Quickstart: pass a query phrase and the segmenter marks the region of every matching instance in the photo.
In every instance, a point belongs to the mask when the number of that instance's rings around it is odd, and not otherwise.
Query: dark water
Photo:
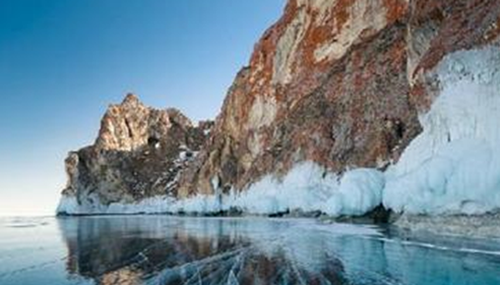
[[[135,217],[88,217],[56,219],[52,218],[0,219],[0,285],[22,284],[205,284],[400,284],[430,285],[439,284],[465,285],[500,284],[500,243],[496,241],[487,241],[429,237],[404,237],[388,233],[379,229],[346,225],[324,225],[312,220],[271,220],[255,218],[180,218],[153,216]]]

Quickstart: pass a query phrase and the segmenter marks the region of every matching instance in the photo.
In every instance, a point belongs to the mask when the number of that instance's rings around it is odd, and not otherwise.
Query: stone
[[[141,103],[135,95],[129,93],[121,104],[110,106],[102,119],[99,134],[94,145],[70,153],[66,161],[66,170],[68,178],[68,184],[63,192],[64,196],[76,196],[79,203],[92,202],[107,206],[111,203],[129,203],[160,195],[176,196],[178,174],[195,155],[205,141],[212,126],[212,121],[202,122],[196,126],[178,110],[174,109],[159,110],[147,107]],[[82,201],[86,199],[95,201]]]

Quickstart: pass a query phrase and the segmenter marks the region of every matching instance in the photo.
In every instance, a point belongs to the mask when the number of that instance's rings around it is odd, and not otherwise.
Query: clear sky
[[[64,160],[66,153],[92,143],[97,133],[100,120],[108,104],[120,102],[127,91],[136,92],[145,104],[160,108],[177,107],[194,120],[214,118],[237,71],[248,62],[253,46],[262,34],[281,15],[285,0],[43,0],[0,0],[0,215],[20,215],[53,214],[59,198],[59,194],[65,183]]]

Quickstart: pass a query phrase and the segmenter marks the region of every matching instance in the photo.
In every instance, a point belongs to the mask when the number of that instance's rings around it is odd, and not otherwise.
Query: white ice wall
[[[362,214],[372,209],[381,203],[382,199],[381,195],[384,184],[383,173],[372,169],[357,169],[349,172],[340,179],[336,175],[326,172],[325,169],[311,162],[307,162],[296,165],[285,177],[280,180],[270,175],[257,182],[241,193],[221,196],[198,196],[178,201],[165,197],[159,197],[147,199],[131,204],[114,203],[108,206],[101,205],[96,201],[79,205],[74,197],[63,197],[57,212],[71,214],[96,214],[100,213],[109,214],[162,213],[195,212],[206,213],[227,210],[233,207],[252,214],[267,214],[283,212],[290,210],[315,211],[322,211],[331,215],[338,215],[342,214],[355,215]]]
[[[436,214],[445,213],[482,213],[500,207],[500,48],[490,47],[485,49],[456,52],[444,58],[436,72],[440,83],[441,93],[427,114],[420,116],[423,131],[409,146],[404,152],[399,162],[387,172],[387,183],[384,192],[384,205],[399,211]]]

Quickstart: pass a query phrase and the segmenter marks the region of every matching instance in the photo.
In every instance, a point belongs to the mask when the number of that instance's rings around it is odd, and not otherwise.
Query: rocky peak
[[[101,126],[98,136],[94,145],[70,153],[66,161],[66,170],[68,177],[68,182],[64,193],[68,196],[75,196],[81,204],[93,208],[115,202],[132,202],[159,195],[176,196],[178,174],[194,156],[204,143],[212,126],[210,122],[200,124],[201,127],[195,127],[188,118],[176,109],[159,110],[145,106],[136,95],[128,94],[121,104],[110,105],[101,122]]]
[[[184,115],[181,111],[175,108],[168,108],[166,111],[169,117],[170,121],[184,127],[185,128],[193,127],[193,124],[189,118]]]
[[[137,95],[133,93],[127,93],[127,94],[120,105],[124,107],[127,106],[135,107],[142,104],[139,99]]]
[[[104,150],[129,151],[134,150],[142,146],[147,145],[148,141],[157,140],[161,137],[166,136],[171,124],[168,110],[158,110],[146,107],[135,94],[128,94],[120,105],[111,105],[106,112],[101,122],[101,128],[96,143],[97,147]]]

